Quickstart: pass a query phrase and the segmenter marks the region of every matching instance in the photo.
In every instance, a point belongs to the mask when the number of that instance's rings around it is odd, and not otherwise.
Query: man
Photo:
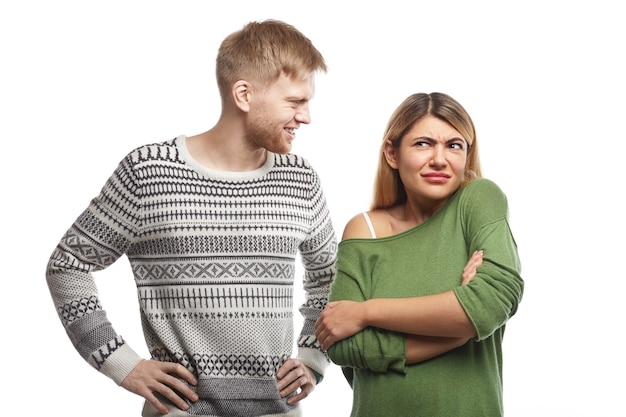
[[[62,323],[79,353],[94,367],[126,389],[146,399],[142,416],[300,416],[299,402],[312,392],[329,363],[314,335],[314,323],[327,302],[330,285],[335,275],[336,238],[318,176],[305,159],[289,153],[299,125],[310,123],[308,102],[314,96],[315,74],[328,70],[321,54],[303,34],[287,23],[272,20],[250,23],[224,39],[217,54],[216,73],[222,104],[220,119],[210,130],[192,137],[181,136],[165,142],[142,146],[123,159],[100,193],[72,225],[50,257],[46,279]],[[129,258],[138,291],[142,324],[151,359],[142,359],[113,329],[98,298],[93,272],[107,267],[124,254]],[[296,255],[299,251],[304,265],[306,300],[300,311],[305,316],[296,358],[290,358],[293,344],[293,285]]]

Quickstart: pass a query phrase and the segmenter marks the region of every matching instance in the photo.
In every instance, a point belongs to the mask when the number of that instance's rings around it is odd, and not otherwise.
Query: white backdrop
[[[142,401],[92,369],[75,353],[54,311],[43,276],[48,257],[66,229],[99,190],[122,157],[137,145],[203,132],[216,122],[220,104],[214,78],[214,60],[220,40],[250,20],[282,19],[301,29],[323,53],[331,70],[317,78],[316,96],[311,103],[313,124],[300,128],[293,150],[306,156],[321,175],[338,235],[349,218],[368,207],[379,144],[386,121],[395,107],[412,92],[444,91],[459,100],[472,115],[477,127],[485,176],[498,183],[509,197],[511,221],[522,259],[526,290],[518,314],[509,322],[504,344],[506,416],[623,416],[624,332],[624,220],[623,185],[625,86],[624,41],[626,33],[617,1],[551,1],[499,2],[494,1],[360,2],[348,7],[339,1],[118,1],[96,2],[62,0],[7,2],[0,4],[0,90],[2,146],[2,272],[1,311],[4,324],[0,355],[4,382],[2,415],[42,415],[139,416]],[[103,302],[115,327],[139,351],[147,355],[140,328],[137,303],[130,268],[124,259],[98,275]],[[352,395],[338,368],[333,365],[322,384],[304,403],[305,416],[348,416]]]

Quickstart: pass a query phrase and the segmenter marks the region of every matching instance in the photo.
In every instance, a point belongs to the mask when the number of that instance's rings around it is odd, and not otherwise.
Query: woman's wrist
[[[371,326],[376,327],[376,309],[378,303],[376,299],[370,299],[362,302],[361,305],[362,311],[359,316],[362,317],[363,322],[361,323],[363,328]]]

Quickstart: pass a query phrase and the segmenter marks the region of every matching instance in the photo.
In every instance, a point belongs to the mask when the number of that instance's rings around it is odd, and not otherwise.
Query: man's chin
[[[292,145],[290,144],[286,145],[270,149],[268,147],[267,150],[273,153],[283,155],[290,153],[292,149]]]

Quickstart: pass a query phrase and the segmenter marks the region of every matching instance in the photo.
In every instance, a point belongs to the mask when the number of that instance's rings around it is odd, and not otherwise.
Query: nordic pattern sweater
[[[52,254],[47,267],[47,282],[60,319],[75,347],[85,360],[119,384],[141,359],[113,328],[99,299],[93,272],[106,268],[125,254],[129,260],[135,280],[145,341],[153,359],[181,363],[200,379],[196,389],[200,399],[185,413],[170,404],[171,415],[227,416],[298,415],[298,407],[291,407],[279,396],[275,373],[293,351],[293,290],[296,260],[299,252],[304,268],[305,303],[299,308],[305,322],[297,340],[298,358],[322,376],[329,363],[314,335],[314,323],[326,303],[335,272],[336,238],[319,178],[308,162],[299,156],[270,154],[264,166],[254,171],[240,173],[211,171],[197,162],[188,154],[185,136],[162,143],[143,146],[129,153],[121,162],[100,193],[67,231]],[[143,416],[158,415],[147,401]]]

